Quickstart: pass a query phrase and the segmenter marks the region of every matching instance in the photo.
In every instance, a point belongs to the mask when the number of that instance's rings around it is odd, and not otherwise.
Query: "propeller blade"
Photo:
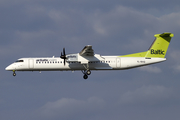
[[[64,60],[64,67],[65,65],[65,58]]]
[[[65,52],[65,48],[63,48],[63,55],[66,56]]]
[[[64,65],[65,67],[66,60],[67,58],[65,52],[65,48],[63,48],[63,54],[61,51],[61,55],[60,58],[63,59],[64,59]]]
[[[62,51],[61,54],[60,58],[62,58]]]

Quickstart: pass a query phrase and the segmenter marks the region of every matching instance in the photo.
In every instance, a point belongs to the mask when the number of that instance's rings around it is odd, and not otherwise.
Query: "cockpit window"
[[[17,62],[24,62],[24,60],[16,60],[18,61],[14,61]]]

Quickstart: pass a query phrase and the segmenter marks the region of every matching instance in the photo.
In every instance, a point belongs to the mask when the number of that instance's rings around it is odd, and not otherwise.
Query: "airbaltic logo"
[[[164,55],[164,52],[166,51],[161,50],[157,50],[151,49],[151,54],[160,55]]]

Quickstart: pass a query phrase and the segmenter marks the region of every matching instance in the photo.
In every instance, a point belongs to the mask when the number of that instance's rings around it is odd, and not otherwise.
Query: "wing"
[[[91,45],[86,45],[88,46],[85,46],[81,52],[79,54],[82,56],[94,56],[94,50],[93,50]]]

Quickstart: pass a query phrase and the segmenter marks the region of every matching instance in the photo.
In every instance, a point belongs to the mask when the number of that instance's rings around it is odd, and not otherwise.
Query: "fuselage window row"
[[[63,62],[61,61],[56,62],[58,61],[54,62],[36,62],[36,64],[57,64],[58,62],[58,64]]]
[[[60,64],[58,63],[64,63],[61,61],[57,61],[55,62],[36,62],[36,64],[58,64],[56,63]],[[98,62],[87,62],[90,63],[111,63],[111,61],[100,61]],[[69,62],[70,64],[77,63],[82,63],[80,62]]]

